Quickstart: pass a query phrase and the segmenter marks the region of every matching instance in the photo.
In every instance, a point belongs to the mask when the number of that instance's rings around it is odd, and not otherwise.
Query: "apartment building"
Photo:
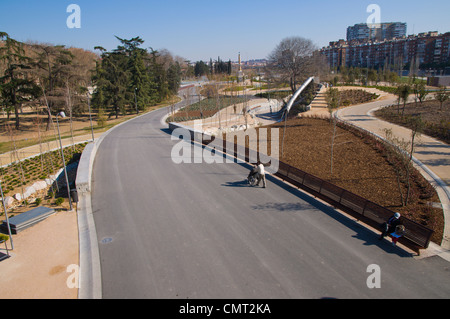
[[[396,38],[401,38],[406,36],[407,28],[407,24],[399,22],[390,22],[392,23],[387,23],[371,24],[363,23],[348,27],[347,32],[347,42],[354,42],[379,41],[390,40]]]
[[[450,32],[443,34],[436,32],[428,32],[401,38],[394,38],[389,40],[379,41],[376,40],[363,42],[338,40],[340,41],[331,42],[328,46],[319,51],[327,57],[328,63],[331,68],[339,68],[343,66],[349,67],[376,68],[381,68],[385,66],[398,70],[403,69],[405,65],[412,65],[417,68],[420,66],[428,66],[442,65],[450,62]]]

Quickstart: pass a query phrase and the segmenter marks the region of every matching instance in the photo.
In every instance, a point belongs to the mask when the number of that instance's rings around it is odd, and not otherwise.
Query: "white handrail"
[[[303,91],[314,79],[314,77],[310,77],[300,88],[293,96],[289,102],[286,109],[286,114],[289,114],[291,108],[298,97]]]

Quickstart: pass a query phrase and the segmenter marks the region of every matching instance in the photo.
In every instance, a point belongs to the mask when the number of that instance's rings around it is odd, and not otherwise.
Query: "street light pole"
[[[88,99],[89,114],[90,120],[91,131],[92,137],[92,141],[95,142],[94,135],[92,119],[91,108],[91,101],[90,103],[91,98],[90,96],[91,92],[88,91],[87,95]]]
[[[137,114],[139,114],[139,112],[137,104],[137,92],[138,88],[135,88],[134,94],[135,100],[135,105]]]
[[[74,210],[73,209],[72,202],[70,194],[70,188],[68,176],[66,167],[63,149],[60,131],[59,126],[58,116],[60,116],[63,118],[67,117],[66,116],[64,112],[61,112],[56,115],[56,117],[57,125],[61,152],[64,169],[66,182],[67,186],[68,198],[69,199],[70,211]]]
[[[6,222],[8,230],[9,237],[11,245],[11,250],[14,250],[13,240],[12,238],[11,229],[10,227],[8,215],[6,206],[3,192],[1,184],[1,179],[0,182],[0,188],[1,192],[2,200],[3,205],[6,218]]]

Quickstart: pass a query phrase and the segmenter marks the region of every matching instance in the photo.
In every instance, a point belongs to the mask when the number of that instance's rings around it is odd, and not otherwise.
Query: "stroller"
[[[247,177],[247,181],[250,186],[256,186],[258,181],[258,171],[257,167],[254,167]]]

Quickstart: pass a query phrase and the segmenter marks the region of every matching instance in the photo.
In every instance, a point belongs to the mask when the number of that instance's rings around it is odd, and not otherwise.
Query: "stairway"
[[[326,100],[325,95],[328,89],[325,85],[323,85],[315,98],[310,105],[311,109],[320,108],[327,108],[328,106]]]

